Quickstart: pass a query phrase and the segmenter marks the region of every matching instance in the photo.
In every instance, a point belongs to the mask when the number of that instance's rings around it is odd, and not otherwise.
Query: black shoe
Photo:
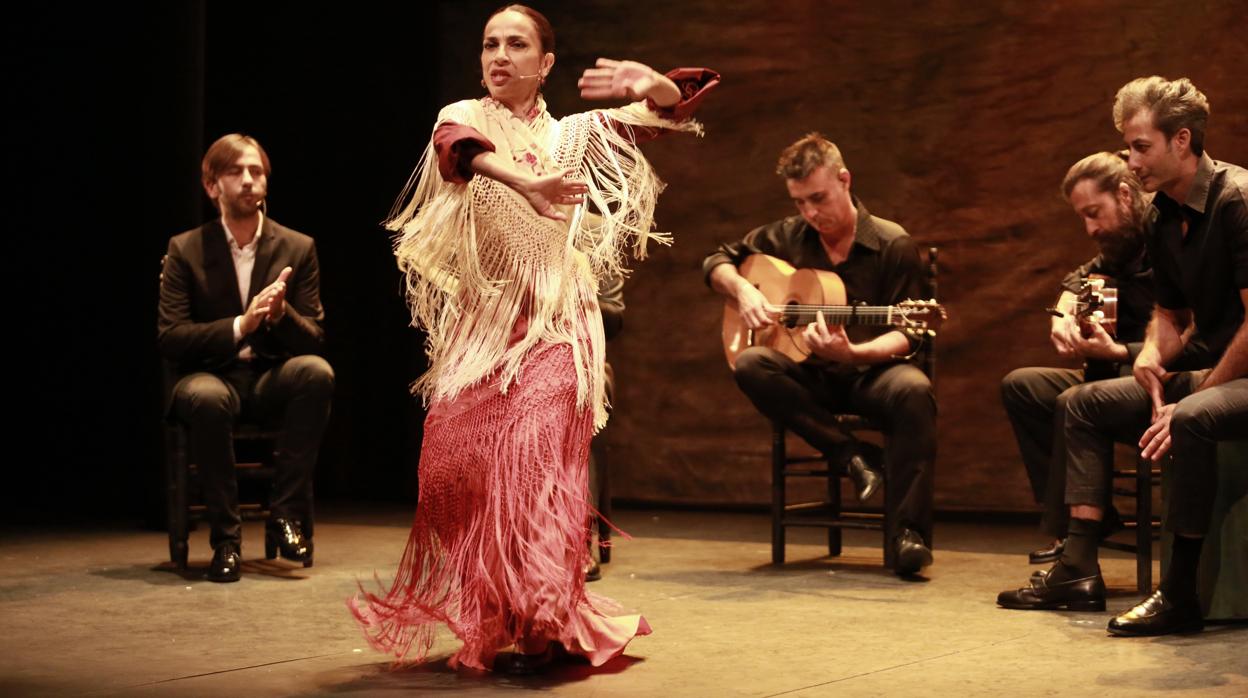
[[[1031,564],[1044,564],[1056,562],[1061,556],[1064,550],[1066,543],[1066,538],[1063,537],[1047,547],[1030,552],[1028,557]]]
[[[209,581],[221,583],[237,582],[240,578],[240,570],[241,558],[239,546],[234,543],[225,543],[216,548],[206,577]]]
[[[599,563],[591,558],[590,562],[585,569],[585,580],[587,583],[597,581],[601,579],[601,569]]]
[[[933,560],[932,553],[918,533],[909,529],[904,529],[901,535],[896,539],[896,554],[894,570],[897,575],[909,575],[916,574],[922,567],[931,565]]]
[[[265,551],[266,559],[274,559],[280,554],[282,558],[296,562],[301,562],[305,568],[313,565],[313,545],[310,538],[304,538],[299,523],[283,518],[276,518],[268,521],[266,525],[265,544]]]
[[[857,497],[861,503],[869,500],[883,482],[884,477],[881,472],[870,467],[859,455],[855,454],[847,462],[846,467],[847,473],[854,486]]]
[[[1106,591],[1103,579],[1098,569],[1097,575],[1050,584],[1048,580],[1051,570],[1031,577],[1030,586],[1016,590],[1000,592],[996,603],[1004,608],[1028,610],[1055,610],[1063,608],[1074,611],[1104,611]]]
[[[1033,571],[1029,579],[1033,583],[1037,581],[1045,579],[1048,575],[1050,570],[1048,569],[1039,569]]]
[[[551,663],[555,657],[555,651],[553,647],[548,647],[544,652],[537,654],[525,654],[517,652],[500,653],[496,656],[493,667],[495,671],[515,676],[527,676],[542,673]]]
[[[1194,596],[1177,602],[1171,601],[1159,588],[1152,595],[1129,610],[1118,615],[1109,622],[1107,629],[1110,634],[1121,636],[1148,636],[1181,633],[1195,633],[1203,630],[1203,617],[1198,598]]]

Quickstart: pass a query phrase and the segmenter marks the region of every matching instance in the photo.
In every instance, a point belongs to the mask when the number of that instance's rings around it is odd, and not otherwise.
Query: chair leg
[[[1142,595],[1149,595],[1152,590],[1152,462],[1142,457],[1137,460],[1136,477],[1136,500],[1137,592]]]
[[[167,515],[170,559],[180,571],[186,569],[189,554],[188,535],[187,475],[188,467],[187,457],[186,430],[180,426],[169,428],[166,434],[166,467],[169,484],[167,502],[168,511]]]
[[[772,493],[771,516],[772,550],[772,563],[776,565],[784,564],[785,555],[785,532],[783,522],[785,507],[785,431],[782,425],[777,423],[773,425],[772,440]]]
[[[887,503],[887,490],[885,493],[885,504],[883,508],[882,531],[882,538],[884,567],[891,569],[896,569],[896,549],[891,536],[893,529],[893,516]],[[888,487],[887,480],[884,488]]]
[[[599,488],[599,494],[598,509],[602,516],[598,522],[599,544],[599,554],[600,562],[604,564],[609,563],[611,559],[611,529],[608,523],[612,515],[610,483],[610,470],[606,444],[598,450],[597,473]]]
[[[841,515],[842,478],[836,464],[829,460],[827,464],[828,472],[827,491],[829,515],[831,519],[838,519]],[[836,557],[842,555],[842,529],[838,527],[830,527],[827,532],[828,538],[828,552],[830,556]]]

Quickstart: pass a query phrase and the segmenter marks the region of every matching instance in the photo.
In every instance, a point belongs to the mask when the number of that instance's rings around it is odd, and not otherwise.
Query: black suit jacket
[[[235,361],[242,344],[234,343],[233,320],[245,310],[240,300],[236,270],[222,223],[219,219],[171,238],[163,265],[158,312],[158,344],[160,353],[180,375],[197,371],[212,371],[225,368]],[[319,294],[319,269],[314,240],[265,217],[251,280],[248,301],[276,279],[286,265],[293,269],[287,283],[285,316],[274,325],[265,324],[242,341],[250,345],[259,361],[280,361],[295,355],[321,353],[324,341],[324,313]]]

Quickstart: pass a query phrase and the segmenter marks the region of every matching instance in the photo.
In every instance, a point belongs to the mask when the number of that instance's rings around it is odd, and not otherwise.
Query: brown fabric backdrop
[[[899,222],[923,244],[941,247],[941,297],[951,315],[938,341],[939,452],[936,503],[943,509],[1026,510],[1034,507],[998,394],[999,379],[1016,366],[1054,363],[1043,308],[1054,300],[1060,276],[1096,251],[1057,190],[1067,166],[1092,151],[1122,147],[1109,113],[1116,88],[1137,75],[1189,76],[1209,97],[1213,108],[1206,144],[1213,157],[1248,165],[1248,93],[1242,80],[1248,57],[1241,31],[1248,4],[1098,1],[1052,3],[878,2],[874,3],[784,2],[579,3],[542,6],[559,34],[558,62],[546,96],[555,115],[583,109],[574,80],[597,56],[637,59],[659,68],[701,64],[721,71],[725,81],[701,112],[707,138],[672,137],[646,147],[669,188],[659,204],[658,228],[675,232],[675,246],[659,250],[628,280],[625,330],[609,349],[619,385],[616,412],[608,431],[615,497],[669,503],[762,503],[768,496],[768,427],[734,386],[718,345],[721,302],[703,285],[698,264],[718,241],[736,238],[752,227],[793,212],[781,183],[772,173],[778,150],[808,131],[820,130],[838,143],[854,176],[854,190],[874,213]],[[492,2],[442,8],[443,102],[479,94],[478,39]]]

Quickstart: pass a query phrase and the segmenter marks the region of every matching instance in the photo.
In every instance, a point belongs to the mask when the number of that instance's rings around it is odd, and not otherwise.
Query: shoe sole
[[[1185,625],[1162,632],[1154,631],[1136,631],[1128,629],[1120,628],[1107,627],[1108,634],[1112,636],[1123,637],[1148,637],[1178,634],[1195,634],[1203,632],[1204,629],[1203,622]]]
[[[1036,556],[1029,554],[1028,558],[1030,564],[1046,564],[1055,562],[1060,559],[1060,554]]]
[[[1066,602],[1054,602],[1030,605],[1023,604],[997,603],[1000,607],[1012,610],[1066,610],[1080,612],[1105,612],[1107,603],[1103,600],[1097,600]]]

